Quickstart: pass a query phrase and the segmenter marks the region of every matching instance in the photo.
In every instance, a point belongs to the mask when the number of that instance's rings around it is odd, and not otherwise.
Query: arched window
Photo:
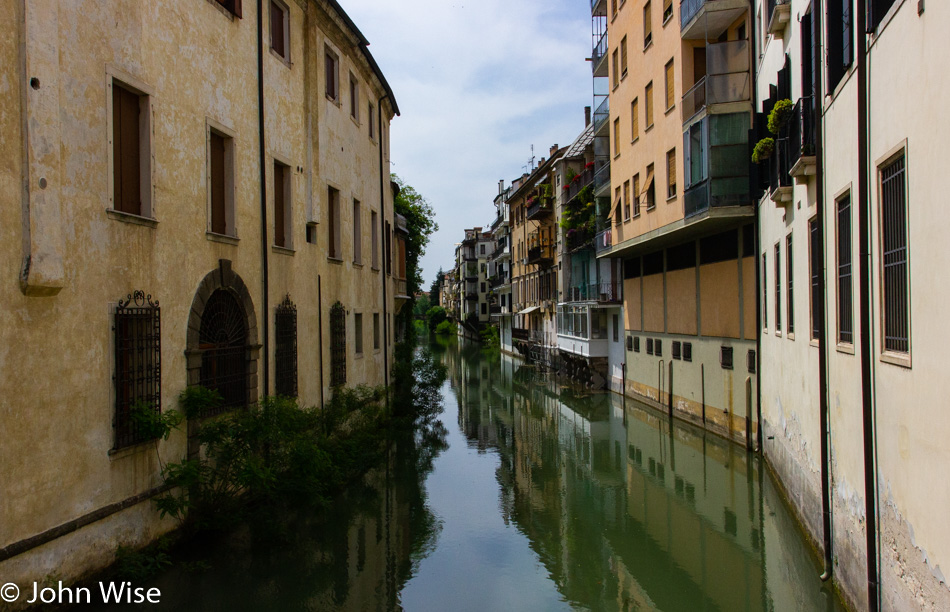
[[[216,289],[209,298],[201,317],[198,348],[202,351],[201,361],[200,384],[207,388],[217,390],[223,398],[223,404],[211,414],[216,414],[230,409],[246,407],[248,400],[248,374],[247,359],[248,339],[247,320],[243,307],[233,294],[225,289]]]

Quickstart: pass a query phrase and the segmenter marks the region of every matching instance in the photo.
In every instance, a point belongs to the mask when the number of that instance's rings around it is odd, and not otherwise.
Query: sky
[[[591,14],[588,0],[340,0],[342,6],[370,42],[370,49],[392,88],[401,113],[391,124],[391,170],[430,201],[440,228],[432,237],[422,262],[423,288],[428,289],[439,268],[453,268],[455,244],[462,239],[465,228],[490,225],[495,215],[493,201],[501,178],[508,184],[528,169],[533,144],[535,163],[548,156],[551,145],[568,146],[584,128],[584,107],[592,104],[591,51]]]

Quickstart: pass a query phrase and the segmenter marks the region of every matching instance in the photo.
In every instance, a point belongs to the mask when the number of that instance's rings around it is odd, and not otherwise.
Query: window
[[[675,149],[671,149],[666,155],[667,159],[668,187],[667,198],[672,198],[676,196],[676,162]]]
[[[626,341],[626,350],[629,351],[633,351],[633,337],[631,336],[627,336]]]
[[[823,314],[822,303],[819,299],[819,289],[820,271],[822,267],[822,247],[817,217],[809,220],[810,248],[810,276],[811,284],[810,288],[811,318],[811,340],[820,340],[819,323]]]
[[[791,233],[786,237],[786,266],[787,288],[786,330],[789,335],[794,334],[794,269],[793,246],[793,238]]]
[[[313,244],[317,244],[317,224],[313,222],[309,222],[306,226],[306,239],[307,243]]]
[[[686,362],[692,362],[692,346],[690,342],[684,342],[682,348],[682,360]]]
[[[762,261],[761,267],[762,273],[761,285],[762,289],[762,314],[763,328],[767,330],[768,326],[767,288],[768,286],[767,279],[767,257],[764,252],[761,257]]]
[[[616,211],[617,218],[617,222],[620,223],[620,218],[622,201],[621,192],[621,187],[619,186],[615,188],[614,206]],[[626,217],[623,219],[626,220]]]
[[[373,313],[373,344],[374,350],[378,350],[380,347],[380,318],[379,313]]]
[[[654,342],[654,355],[657,356],[662,356],[662,340],[657,338]]]
[[[673,5],[672,0],[664,0],[663,11],[663,20],[664,24],[672,17],[673,13]]]
[[[650,164],[647,168],[646,192],[645,196],[648,211],[655,208],[655,198],[654,175],[654,165]]]
[[[331,387],[337,387],[345,384],[346,380],[346,315],[344,307],[340,302],[336,302],[330,309],[330,358],[331,372],[330,383]]]
[[[621,40],[620,49],[620,68],[621,78],[625,77],[628,71],[627,60],[627,39],[625,35]]]
[[[368,132],[370,139],[375,140],[376,136],[375,131],[375,118],[372,103],[369,103],[367,109],[367,114]]]
[[[871,0],[868,2],[869,6],[869,14],[868,21],[869,31],[876,30],[893,4],[895,0]]]
[[[679,360],[681,359],[681,351],[682,349],[680,341],[673,341],[672,344],[672,354],[671,352],[672,359]]]
[[[838,343],[853,344],[853,318],[852,259],[851,230],[851,211],[850,194],[847,194],[836,202],[837,216],[837,311]]]
[[[637,218],[640,214],[640,177],[638,172],[633,178],[633,216]]]
[[[140,425],[134,414],[139,410],[161,412],[161,326],[159,305],[142,291],[136,291],[123,301],[119,301],[114,314],[114,346],[115,368],[114,376],[115,406],[113,425],[115,434],[114,448],[118,449],[150,440],[151,436]]]
[[[619,84],[619,79],[620,75],[619,70],[619,53],[618,49],[614,49],[612,56],[612,85],[615,89]]]
[[[720,362],[722,369],[726,369],[730,370],[733,369],[733,348],[731,347],[722,346],[720,354]]]
[[[623,185],[623,204],[624,218],[625,220],[630,218],[630,181],[625,181]]]
[[[275,379],[277,395],[288,397],[296,397],[298,392],[297,381],[297,313],[295,305],[290,300],[289,295],[276,307],[275,318]]]
[[[639,119],[638,112],[639,114],[638,98],[635,98],[631,104],[631,140],[634,141],[638,139],[639,135]]]
[[[649,355],[653,355],[654,351],[654,342],[652,338],[647,338],[646,343],[646,353]]]
[[[840,82],[853,60],[852,41],[853,36],[852,27],[852,0],[827,0],[826,31],[828,68],[827,72],[829,93],[833,93],[836,85]]]
[[[619,156],[620,152],[620,121],[619,117],[614,119],[613,129],[614,151],[614,156]]]
[[[612,315],[613,329],[613,342],[619,342],[620,332],[620,317],[617,313]]]
[[[361,206],[359,200],[353,199],[353,227],[354,263],[358,264],[362,264],[362,247]]]
[[[486,246],[485,244],[481,244],[480,247],[480,253],[481,255],[485,255],[486,253]]]
[[[327,232],[328,230],[328,257],[332,259],[342,259],[340,217],[340,195],[338,190],[332,187],[328,187]]]
[[[634,337],[633,351],[639,353],[640,351],[640,338],[638,337]]]
[[[653,126],[654,122],[653,117],[653,84],[652,81],[645,87],[645,116],[646,128],[648,129]]]
[[[652,17],[651,4],[648,0],[643,9],[643,19],[644,41],[644,48],[648,47],[652,41]]]
[[[271,49],[279,56],[286,61],[290,62],[289,35],[289,10],[287,6],[277,0],[271,0],[270,5],[270,25]]]
[[[371,244],[372,268],[378,270],[379,268],[379,256],[378,233],[378,217],[377,212],[371,210]]]
[[[905,156],[902,152],[899,157],[880,168],[881,220],[881,242],[883,271],[882,285],[884,340],[884,351],[909,353],[909,334],[910,328],[907,225]]]
[[[242,0],[216,0],[218,4],[238,18],[242,18]]]
[[[354,74],[350,73],[350,88],[349,92],[350,96],[350,110],[351,116],[355,121],[359,122],[359,108],[360,104],[359,93],[359,84]]]
[[[753,348],[747,351],[747,369],[748,373],[752,374],[756,374],[757,368],[756,352]]]
[[[385,221],[385,257],[386,273],[391,275],[392,269],[392,251],[391,247],[392,233],[390,221]]]
[[[672,59],[665,65],[665,83],[666,87],[665,100],[665,108],[668,110],[672,109],[675,103],[675,87],[674,64],[674,60]]]
[[[210,416],[235,408],[247,407],[249,394],[248,345],[248,333],[247,318],[241,303],[233,292],[227,289],[217,289],[209,296],[202,313],[199,334],[199,347],[202,351],[199,384],[204,387],[215,390],[222,396],[223,400],[220,405],[204,412],[202,416]]]
[[[611,13],[612,17],[616,17],[616,16],[618,12],[618,0],[611,0]]]
[[[481,315],[486,315],[487,313],[487,303],[482,302],[480,306],[481,311]]]
[[[274,160],[274,198],[273,202],[274,214],[274,245],[280,247],[291,248],[291,175],[290,168],[286,165],[276,160]]]
[[[781,333],[781,294],[782,290],[781,285],[780,248],[780,244],[775,244],[774,249],[774,261],[775,283],[775,328],[777,333]]]
[[[151,217],[151,201],[150,108],[149,96],[132,89],[116,80],[111,82],[112,92],[113,201],[112,208],[118,212],[147,217]]]
[[[363,336],[362,313],[354,313],[354,350],[356,355],[363,355]]]
[[[338,56],[326,46],[325,51],[325,89],[327,98],[336,103],[339,103],[339,63]]]
[[[232,236],[236,235],[234,219],[234,174],[233,163],[234,157],[233,138],[215,130],[209,128],[208,137],[208,195],[210,211],[210,231],[217,234]]]

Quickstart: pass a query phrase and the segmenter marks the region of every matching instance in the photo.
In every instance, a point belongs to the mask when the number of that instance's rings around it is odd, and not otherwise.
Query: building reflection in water
[[[561,385],[544,373],[502,354],[488,355],[469,345],[445,352],[451,381],[459,401],[459,425],[473,447],[497,452],[502,460],[497,476],[501,488],[502,512],[528,536],[532,547],[566,601],[585,608],[631,610],[709,610],[838,609],[835,598],[821,589],[818,565],[757,457],[700,429],[669,420],[667,416],[628,399],[625,420],[623,402],[617,394],[581,390]]]

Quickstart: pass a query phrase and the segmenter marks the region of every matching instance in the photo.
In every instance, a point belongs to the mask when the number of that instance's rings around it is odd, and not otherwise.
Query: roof
[[[327,0],[328,3],[341,18],[349,29],[356,35],[359,41],[359,47],[366,59],[375,75],[379,80],[392,106],[395,115],[401,115],[393,92],[389,84],[368,48],[370,42],[362,33],[356,25],[336,0]]]
[[[586,148],[592,143],[594,135],[593,123],[592,121],[569,147],[564,156],[568,158],[581,156]]]

